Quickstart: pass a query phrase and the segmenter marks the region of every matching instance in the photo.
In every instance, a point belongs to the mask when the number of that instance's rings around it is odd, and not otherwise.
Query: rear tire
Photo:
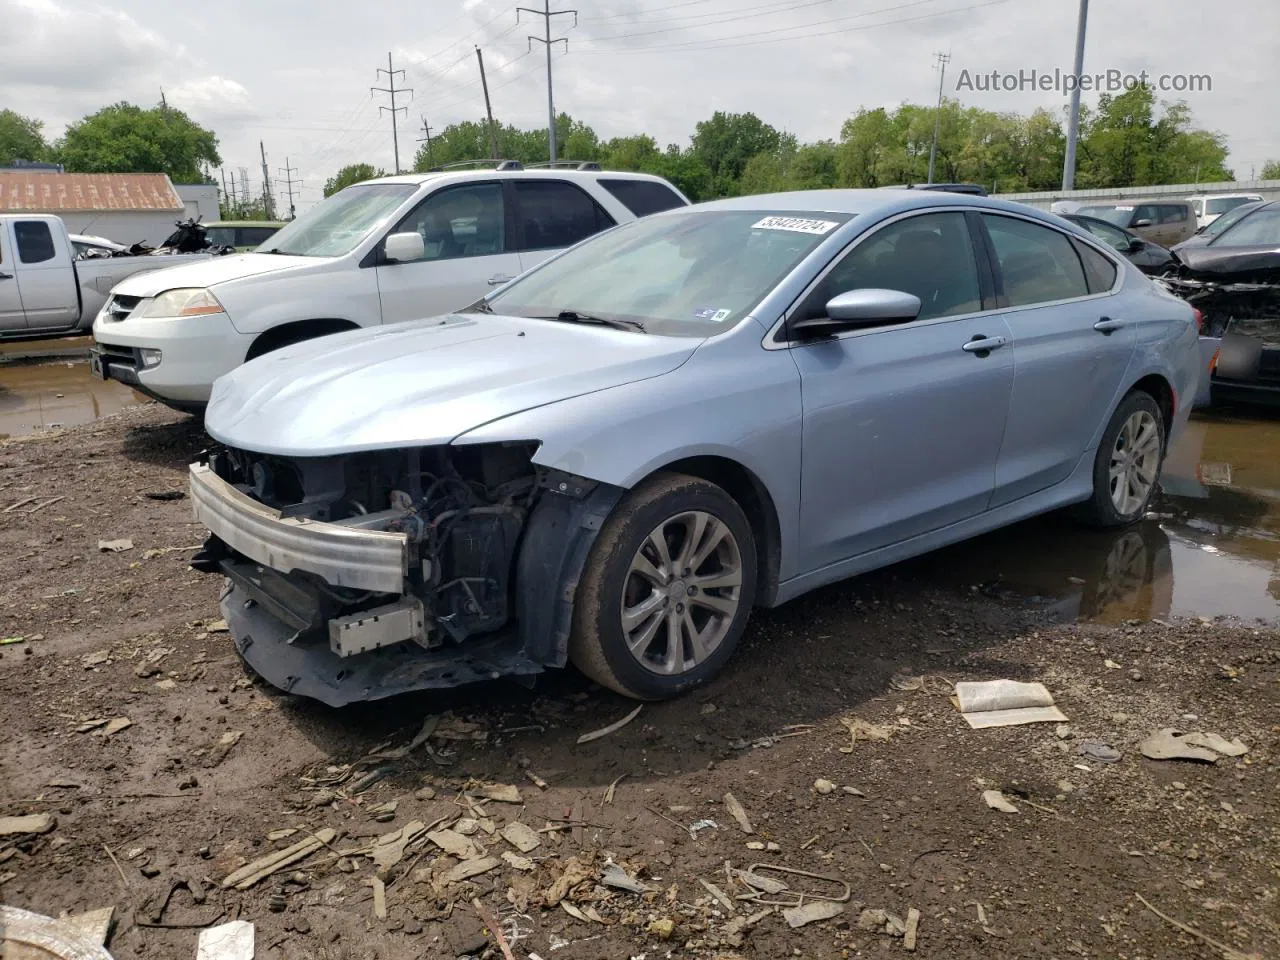
[[[1111,528],[1128,525],[1142,519],[1156,489],[1165,451],[1166,427],[1161,409],[1155,399],[1145,392],[1136,389],[1124,397],[1107,425],[1097,449],[1093,471],[1093,492],[1091,498],[1076,509],[1076,518],[1085,524],[1097,528]]]
[[[589,555],[575,600],[569,657],[579,670],[602,685],[634,699],[657,700],[673,697],[712,678],[731,657],[745,629],[754,599],[757,563],[753,533],[743,510],[721,487],[695,477],[660,472],[622,500],[604,524]]]

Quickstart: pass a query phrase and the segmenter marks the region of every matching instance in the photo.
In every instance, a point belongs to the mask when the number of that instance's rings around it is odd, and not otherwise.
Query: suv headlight
[[[223,306],[209,290],[202,288],[182,288],[168,291],[146,301],[135,310],[133,316],[141,318],[177,318],[212,314],[224,312]]]

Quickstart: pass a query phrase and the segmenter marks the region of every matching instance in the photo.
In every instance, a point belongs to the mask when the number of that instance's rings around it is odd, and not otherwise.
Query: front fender
[[[771,351],[761,348],[758,329],[746,328],[744,337],[721,337],[702,345],[684,365],[668,374],[541,406],[485,424],[453,440],[454,444],[537,441],[540,445],[533,459],[537,465],[629,490],[658,470],[690,457],[715,457],[734,462],[756,476],[773,502],[779,518],[780,577],[793,575],[799,503],[802,403],[799,373],[787,350]]]

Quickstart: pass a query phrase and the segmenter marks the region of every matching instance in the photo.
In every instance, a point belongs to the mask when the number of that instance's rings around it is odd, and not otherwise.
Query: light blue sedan
[[[190,470],[195,513],[212,533],[195,566],[229,578],[222,608],[243,658],[274,685],[336,705],[505,675],[525,678],[571,661],[600,683],[636,698],[666,698],[712,677],[735,651],[753,606],[775,607],[811,589],[1048,511],[1072,505],[1085,523],[1117,527],[1143,517],[1172,434],[1185,423],[1199,375],[1195,313],[1087,233],[1057,217],[995,199],[914,191],[805,191],[721,201],[647,217],[582,242],[456,314],[332,336],[271,353],[218,380],[206,415],[207,430],[226,448]]]

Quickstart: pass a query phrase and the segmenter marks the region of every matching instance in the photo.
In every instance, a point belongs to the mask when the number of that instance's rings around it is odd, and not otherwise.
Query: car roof
[[[695,210],[746,210],[800,212],[829,212],[880,217],[913,210],[940,207],[972,207],[976,209],[1013,213],[1038,219],[1050,224],[1061,225],[1057,216],[1027,205],[994,197],[932,190],[868,188],[864,189],[831,189],[787,192],[730,198],[698,204]],[[681,212],[677,209],[656,215],[668,215]]]
[[[284,221],[230,220],[221,220],[208,223],[202,225],[206,227],[275,227],[280,228],[286,225]]]
[[[1248,198],[1255,199],[1255,202],[1262,199],[1260,194],[1249,192],[1237,192],[1233,193],[1224,193],[1202,194],[1194,195],[1187,198],[1189,201],[1194,200],[1221,199]]]
[[[472,168],[432,171],[383,177],[362,181],[361,184],[379,183],[423,185],[430,182],[448,182],[478,180],[542,178],[560,180],[579,180],[624,179],[669,184],[665,179],[657,175],[631,171],[530,168],[514,169]]]

